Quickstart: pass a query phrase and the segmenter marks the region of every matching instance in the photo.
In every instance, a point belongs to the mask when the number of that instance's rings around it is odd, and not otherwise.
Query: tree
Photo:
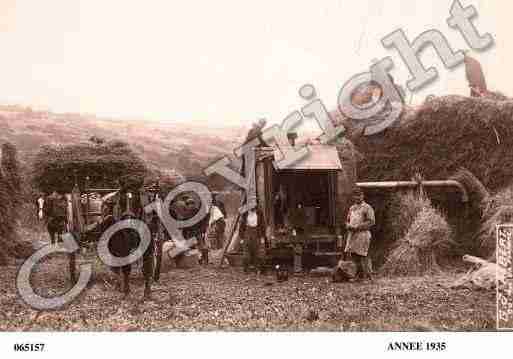
[[[0,259],[0,265],[5,264],[6,258],[5,249],[10,246],[15,239],[15,222],[14,209],[11,196],[10,195],[10,186],[3,173],[0,169],[0,244],[2,247]]]
[[[1,167],[3,171],[5,179],[4,180],[9,188],[8,189],[12,204],[16,208],[21,205],[22,201],[22,178],[20,174],[20,168],[18,160],[17,151],[16,147],[10,143],[4,143],[2,146]]]
[[[23,200],[23,192],[22,179],[20,173],[20,167],[17,158],[17,152],[16,147],[8,143],[1,146],[0,185],[0,244],[1,248],[0,255],[0,265],[4,265],[8,263],[8,257],[20,258],[27,258],[34,252],[31,243],[23,241],[18,235],[17,230],[20,217],[20,210]]]

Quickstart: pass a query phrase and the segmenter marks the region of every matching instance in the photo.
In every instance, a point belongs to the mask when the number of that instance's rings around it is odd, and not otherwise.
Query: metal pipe
[[[100,193],[104,192],[108,193],[115,192],[119,191],[121,188],[85,188],[84,191],[87,192],[91,193],[92,192],[96,192]],[[150,190],[154,189],[154,187],[150,187],[146,186],[147,187],[141,187],[146,190]],[[211,191],[211,193],[217,192],[215,191]]]
[[[99,192],[97,193],[106,192],[115,192],[120,190],[120,188],[85,188],[84,191],[87,192]]]
[[[371,188],[382,189],[405,188],[415,188],[419,186],[430,187],[450,187],[458,189],[462,196],[462,202],[466,203],[469,199],[468,194],[464,186],[459,182],[455,180],[434,180],[430,181],[391,181],[369,182],[357,182],[356,185],[357,187],[362,188],[373,189]]]

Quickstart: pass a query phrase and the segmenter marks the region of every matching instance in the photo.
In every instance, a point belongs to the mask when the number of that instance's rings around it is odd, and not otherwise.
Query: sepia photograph
[[[0,247],[0,356],[10,358],[27,351],[57,359],[78,351],[85,355],[212,355],[214,350],[223,357],[299,357],[426,352],[480,357],[510,342],[513,329],[513,126],[513,43],[510,39],[512,3],[498,0],[410,0],[240,1],[0,0]],[[479,350],[468,344],[482,340]]]

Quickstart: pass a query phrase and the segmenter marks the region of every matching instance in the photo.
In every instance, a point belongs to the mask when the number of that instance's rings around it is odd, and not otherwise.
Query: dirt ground
[[[291,277],[287,282],[277,283],[273,275],[244,274],[240,269],[230,267],[218,269],[214,266],[189,270],[172,269],[162,275],[160,283],[153,285],[152,300],[142,302],[144,284],[139,270],[132,275],[132,294],[126,299],[115,288],[116,278],[102,266],[96,265],[96,276],[87,290],[66,308],[50,312],[38,312],[27,306],[18,296],[15,286],[18,264],[2,268],[0,272],[0,331],[161,331],[178,330],[182,331],[217,330],[244,331],[252,330],[319,331],[443,330],[495,330],[495,291],[473,291],[465,289],[454,290],[446,287],[459,274],[451,273],[433,276],[398,278],[376,278],[374,282],[364,284],[350,283],[334,284],[326,277],[316,277],[308,275]],[[42,295],[54,295],[69,288],[66,258],[56,256],[39,265],[32,278],[36,291]]]

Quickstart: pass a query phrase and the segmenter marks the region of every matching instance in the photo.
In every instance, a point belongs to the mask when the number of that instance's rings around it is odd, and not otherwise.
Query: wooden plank
[[[464,60],[465,64],[466,76],[468,83],[469,87],[477,88],[479,90],[483,92],[487,91],[486,79],[480,63],[475,59],[467,55],[466,54]]]
[[[84,221],[81,204],[81,196],[79,191],[77,187],[75,187],[72,192],[71,200],[72,200],[73,223],[73,231],[79,233],[83,233],[85,229]]]

